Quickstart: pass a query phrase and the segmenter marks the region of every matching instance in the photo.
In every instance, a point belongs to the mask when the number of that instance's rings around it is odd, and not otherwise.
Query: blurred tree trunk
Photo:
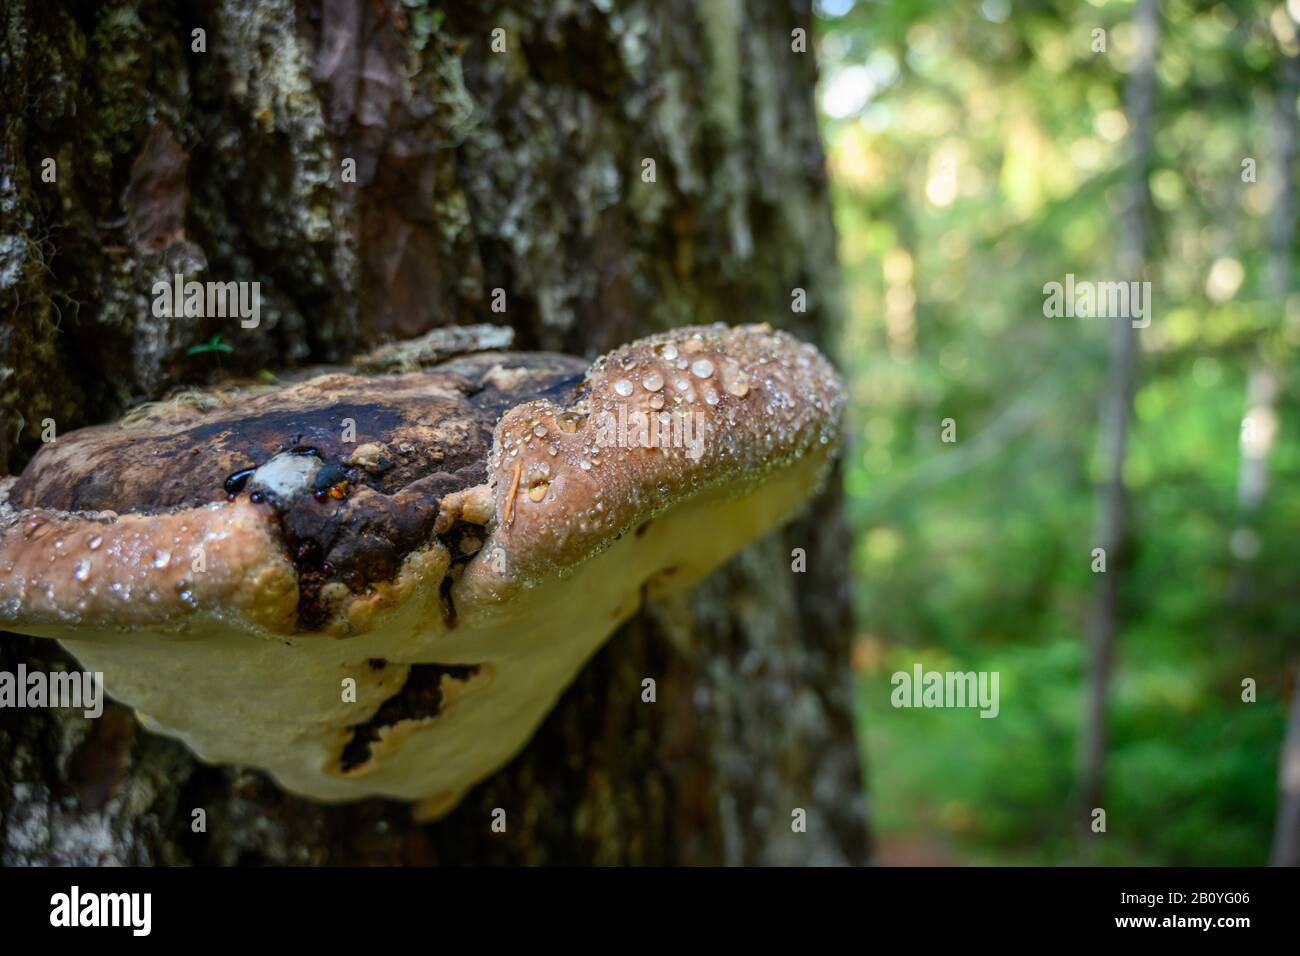
[[[1270,287],[1276,302],[1280,326],[1285,317],[1287,297],[1292,293],[1290,263],[1294,248],[1297,210],[1295,180],[1300,124],[1297,118],[1297,98],[1300,94],[1300,57],[1283,54],[1280,65],[1274,124],[1277,147],[1276,193],[1273,204],[1270,237]],[[1292,674],[1295,680],[1286,735],[1279,760],[1278,806],[1271,856],[1273,866],[1300,866],[1300,668]],[[1262,502],[1267,486],[1268,453],[1278,429],[1276,402],[1280,388],[1276,363],[1263,347],[1251,374],[1251,389],[1257,389],[1256,377],[1262,378],[1267,399],[1248,409],[1247,414],[1260,419],[1259,427],[1264,430],[1257,453],[1253,486],[1259,488],[1258,499],[1245,516],[1249,519]],[[1243,469],[1247,449],[1243,441]]]
[[[813,101],[814,55],[792,50],[792,31],[811,27],[806,1],[431,4],[418,0],[241,0],[46,3],[12,0],[3,13],[5,120],[0,188],[0,471],[21,469],[50,418],[62,434],[184,385],[345,358],[370,343],[469,320],[512,324],[519,346],[594,355],[638,335],[681,324],[769,320],[825,345],[835,320],[835,250]],[[851,724],[847,542],[834,481],[809,518],[749,549],[684,599],[646,608],[594,658],[523,753],[438,824],[415,826],[405,805],[381,800],[328,808],[282,793],[261,773],[199,765],[180,744],[145,733],[120,706],[93,722],[64,712],[0,710],[0,863],[369,862],[838,863],[865,859],[862,783]],[[246,331],[233,321],[153,318],[150,287],[179,271],[189,278],[262,282],[262,326]],[[56,644],[4,636],[0,668],[69,666]],[[807,548],[808,574],[790,572],[790,548]],[[642,678],[657,678],[658,703],[640,702]],[[491,833],[491,808],[507,809],[508,833]],[[206,809],[207,833],[191,833],[192,809]],[[807,290],[809,310],[791,313],[794,288]],[[496,288],[506,290],[506,313],[489,310]],[[806,833],[791,828],[796,808],[807,811]]]
[[[1227,592],[1234,639],[1243,637],[1236,625],[1249,603],[1254,556],[1258,550],[1258,516],[1269,490],[1269,460],[1279,428],[1277,405],[1282,382],[1273,336],[1263,335],[1253,357],[1248,374],[1237,485],[1238,525],[1230,542],[1233,561]],[[1298,145],[1296,99],[1300,92],[1300,59],[1282,54],[1279,62],[1277,91],[1274,98],[1272,124],[1275,157],[1270,169],[1271,189],[1267,289],[1275,301],[1279,330],[1285,318],[1286,298],[1290,292],[1290,259],[1294,245],[1297,212],[1294,176]]]
[[[1079,753],[1080,822],[1084,832],[1090,834],[1093,810],[1102,806],[1106,744],[1106,709],[1119,613],[1120,587],[1127,559],[1125,554],[1128,534],[1127,493],[1123,474],[1137,373],[1138,332],[1129,319],[1113,319],[1108,381],[1101,409],[1098,433],[1098,454],[1103,480],[1097,491],[1093,547],[1105,549],[1106,571],[1097,576],[1088,612],[1086,632],[1089,655]],[[1122,221],[1117,269],[1119,282],[1143,280],[1146,269],[1150,202],[1148,176],[1155,122],[1155,71],[1159,32],[1159,0],[1139,0],[1134,15],[1137,48],[1126,94],[1130,135],[1127,207]]]
[[[1300,670],[1293,674],[1294,684],[1287,728],[1279,759],[1279,780],[1278,807],[1270,859],[1272,866],[1300,866]]]

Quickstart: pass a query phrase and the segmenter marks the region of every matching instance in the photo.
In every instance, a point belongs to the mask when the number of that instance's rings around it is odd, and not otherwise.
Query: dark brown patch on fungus
[[[346,773],[364,765],[370,760],[372,744],[379,739],[381,728],[393,726],[403,721],[415,721],[435,717],[441,712],[444,696],[442,678],[463,682],[478,674],[480,669],[478,665],[415,664],[411,666],[401,689],[382,703],[374,715],[368,720],[350,727],[353,736],[343,748],[339,761],[340,770]]]

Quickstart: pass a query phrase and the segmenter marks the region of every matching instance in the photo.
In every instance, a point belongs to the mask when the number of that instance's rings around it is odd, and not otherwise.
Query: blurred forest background
[[[1279,759],[1294,685],[1300,617],[1300,409],[1295,388],[1300,305],[1294,282],[1298,0],[1162,0],[1144,42],[1142,14],[1155,0],[818,0],[820,99],[836,203],[847,317],[839,352],[852,381],[856,411],[847,474],[859,608],[853,658],[879,861],[886,863],[1266,864],[1278,814]],[[1084,280],[1152,282],[1152,322],[1132,333],[1136,362],[1123,366],[1124,320],[1044,317],[1044,285],[1070,274]],[[889,675],[919,662],[928,669],[1000,672],[1001,715],[988,721],[971,710],[894,710]],[[1133,398],[1120,458],[1122,483],[1108,490],[1106,406],[1106,397],[1129,385]],[[1105,703],[1104,761],[1092,782],[1080,756],[1089,691],[1100,687]],[[1093,627],[1114,630],[1112,661],[1097,672]],[[1108,816],[1104,835],[1087,830],[1090,785]],[[1105,584],[1092,569],[1094,547],[1111,532]],[[1257,681],[1257,701],[1242,701],[1244,679]],[[954,419],[957,441],[942,441],[943,419]]]

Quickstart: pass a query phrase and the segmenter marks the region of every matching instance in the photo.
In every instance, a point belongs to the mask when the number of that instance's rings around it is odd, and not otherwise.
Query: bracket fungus
[[[429,368],[377,376],[334,371],[258,389],[191,394],[138,408],[119,423],[79,430],[41,448],[21,475],[0,480],[0,629],[58,639],[150,728],[181,738],[203,759],[263,767],[289,790],[326,802],[380,795],[420,802],[434,816],[518,753],[590,656],[647,596],[688,585],[803,506],[821,483],[836,449],[843,402],[838,376],[818,350],[768,326],[713,326],[665,332],[622,347],[591,364],[563,355],[491,351],[462,355]]]

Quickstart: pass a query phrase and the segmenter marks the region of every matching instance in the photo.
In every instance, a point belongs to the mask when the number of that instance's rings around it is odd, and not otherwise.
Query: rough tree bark
[[[835,319],[834,245],[813,104],[814,58],[791,50],[791,31],[811,28],[806,2],[653,0],[435,5],[418,0],[240,0],[47,3],[11,0],[3,10],[3,165],[0,174],[0,473],[21,469],[50,419],[58,432],[109,419],[133,403],[230,376],[345,359],[370,343],[473,320],[512,324],[519,346],[594,355],[639,334],[688,323],[769,320],[823,344]],[[146,733],[116,704],[95,722],[68,711],[0,710],[0,863],[425,863],[429,862],[830,863],[862,861],[866,852],[861,780],[849,716],[847,540],[835,482],[801,523],[750,548],[683,600],[646,607],[593,659],[524,752],[438,824],[414,825],[406,805],[381,800],[328,808],[285,794],[259,772],[201,765],[178,743]],[[261,281],[262,326],[247,331],[230,319],[170,320],[152,316],[150,287],[180,271],[188,279]],[[71,666],[55,643],[0,636],[0,669]],[[791,573],[790,548],[808,549],[808,573]],[[640,681],[657,678],[658,703],[641,703]],[[490,832],[493,807],[507,809],[508,833]],[[794,288],[808,290],[807,313],[790,311]],[[206,810],[207,833],[191,832],[193,809]],[[792,832],[793,809],[807,811],[807,833]],[[505,290],[507,312],[491,312],[493,289]],[[192,350],[217,336],[234,351]],[[643,181],[643,159],[655,160],[655,182]],[[356,182],[344,182],[345,160],[355,160]]]

